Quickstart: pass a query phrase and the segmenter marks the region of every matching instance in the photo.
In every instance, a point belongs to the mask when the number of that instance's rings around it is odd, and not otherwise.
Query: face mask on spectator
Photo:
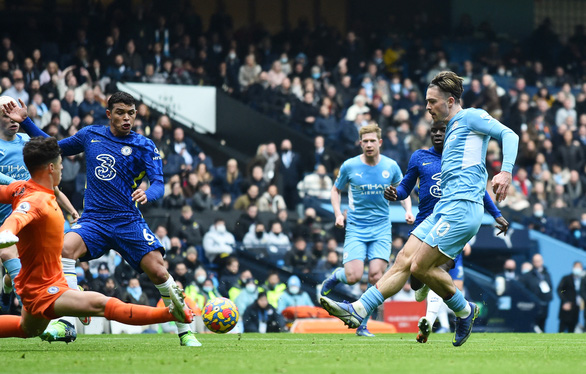
[[[586,220],[581,220],[580,222],[583,227],[586,227]]]
[[[544,212],[542,211],[535,211],[534,214],[534,216],[538,218],[542,218],[544,216]]]
[[[216,227],[216,231],[219,233],[225,233],[226,231],[226,226],[224,225],[217,225]]]
[[[576,267],[574,267],[572,272],[574,276],[578,277],[582,276],[583,270],[582,268]]]
[[[259,239],[261,239],[263,235],[263,232],[261,231],[257,232],[256,233],[256,237]]]
[[[211,292],[213,289],[213,287],[208,286],[204,286],[203,289],[204,292]]]
[[[256,285],[252,284],[248,284],[247,286],[246,284],[246,290],[250,293],[254,293],[256,290]]]
[[[295,294],[295,295],[299,293],[300,289],[299,287],[295,286],[291,287],[290,286],[289,290],[291,294]]]
[[[199,275],[201,276],[197,276],[196,279],[197,283],[203,284],[202,283],[206,280],[206,276],[204,275]]]

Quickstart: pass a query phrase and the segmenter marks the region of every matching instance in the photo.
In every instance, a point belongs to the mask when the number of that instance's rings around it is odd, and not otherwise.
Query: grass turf
[[[327,374],[382,373],[467,373],[586,373],[586,334],[490,334],[474,333],[462,347],[453,347],[451,343],[452,334],[433,334],[427,344],[419,344],[414,341],[415,334],[401,334],[379,335],[374,338],[363,338],[352,335],[274,334],[235,334],[221,335],[209,334],[197,335],[204,347],[196,348],[180,347],[178,339],[175,335],[82,335],[74,342],[68,345],[59,342],[50,344],[37,339],[0,339],[0,361],[3,367],[0,371],[4,373],[178,373],[204,374],[215,373],[310,373]]]

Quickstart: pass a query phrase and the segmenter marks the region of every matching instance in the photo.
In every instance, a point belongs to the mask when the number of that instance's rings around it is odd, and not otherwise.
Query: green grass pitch
[[[421,373],[439,374],[508,373],[586,373],[586,334],[490,334],[476,333],[461,347],[453,347],[451,343],[452,334],[433,334],[425,345],[414,342],[415,334],[399,334],[379,335],[374,338],[363,338],[348,334],[340,335],[284,334],[233,334],[223,335],[209,334],[197,335],[204,347],[196,348],[181,347],[175,335],[82,335],[72,344],[42,342],[38,339],[0,339],[0,373],[142,373],[174,374],[179,373],[199,374],[222,373],[316,373],[320,374]]]

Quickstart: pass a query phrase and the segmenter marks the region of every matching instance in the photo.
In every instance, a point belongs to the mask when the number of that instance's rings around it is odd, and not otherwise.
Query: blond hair
[[[380,127],[375,123],[371,124],[369,124],[364,126],[360,128],[359,133],[359,139],[362,140],[363,135],[369,133],[376,133],[378,140],[382,139],[382,132]]]

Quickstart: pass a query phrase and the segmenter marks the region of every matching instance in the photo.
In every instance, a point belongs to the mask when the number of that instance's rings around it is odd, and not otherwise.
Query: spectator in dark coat
[[[293,273],[301,273],[306,274],[310,273],[313,269],[316,261],[309,248],[308,248],[306,240],[302,237],[297,237],[294,241],[294,247],[288,252],[285,257],[285,264],[293,269]]]
[[[297,188],[297,184],[301,178],[302,174],[302,161],[298,153],[292,151],[292,142],[288,139],[284,139],[281,144],[281,152],[278,169],[278,175],[281,187],[278,189],[282,191],[282,195],[285,200],[287,207],[294,208],[300,200]]]
[[[242,317],[244,324],[244,332],[254,332],[258,333],[277,332],[283,331],[284,325],[284,320],[281,314],[277,313],[276,309],[268,303],[267,294],[264,292],[260,292],[257,297],[257,300],[247,308]]]
[[[573,265],[572,273],[563,277],[558,285],[557,292],[560,299],[559,322],[559,332],[566,332],[573,333],[579,320],[580,305],[578,303],[578,297],[583,276],[583,266],[581,262],[576,261]]]
[[[550,275],[543,263],[543,257],[539,254],[535,254],[532,259],[533,269],[520,278],[520,282],[541,301],[541,303],[535,322],[535,332],[544,332],[546,319],[547,319],[549,305],[553,298],[553,294],[552,290],[553,286]]]

